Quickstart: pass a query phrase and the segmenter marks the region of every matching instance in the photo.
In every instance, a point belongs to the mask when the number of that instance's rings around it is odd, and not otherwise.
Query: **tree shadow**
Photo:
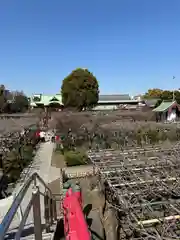
[[[105,230],[104,233],[104,237],[103,238],[100,236],[94,231],[90,229],[91,235],[91,239],[94,240],[106,240],[105,234]]]
[[[88,217],[92,209],[92,204],[87,204],[84,208],[83,210],[84,216],[86,220],[88,227],[90,228],[92,224],[93,220],[93,219]]]
[[[105,240],[106,238],[106,236],[104,228],[103,229],[103,237],[99,236],[99,234],[91,229],[92,223],[93,223],[93,219],[89,217],[88,217],[90,213],[92,210],[92,204],[88,204],[84,207],[83,212],[85,217],[89,230],[91,233],[92,240]]]
[[[85,217],[89,217],[88,216],[90,213],[92,209],[92,204],[88,204],[84,207],[83,212]]]
[[[59,220],[57,224],[57,228],[56,229],[53,240],[58,240],[64,237],[65,236],[64,231],[64,223],[63,218]]]

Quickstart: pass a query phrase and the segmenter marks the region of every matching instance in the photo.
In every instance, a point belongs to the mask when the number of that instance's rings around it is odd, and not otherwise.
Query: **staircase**
[[[54,233],[42,233],[42,239],[45,240],[53,240],[54,238]],[[24,240],[34,240],[35,239],[34,236],[25,236],[27,237],[22,237],[19,239]]]
[[[60,196],[55,196],[51,191],[43,180],[37,173],[33,173],[25,182],[19,192],[16,196],[10,208],[7,213],[4,217],[0,225],[0,240],[8,239],[7,240],[13,239],[18,240],[22,239],[23,240],[50,240],[55,239],[54,236],[57,229],[57,200],[60,201]],[[20,219],[18,224],[16,223],[16,227],[12,229],[12,226],[15,220],[14,220],[21,206],[24,197],[30,189],[32,192],[30,199],[29,197],[29,202],[26,207],[21,214]],[[32,222],[28,221],[29,215],[32,215]],[[43,203],[44,215],[41,214],[42,208],[42,201]],[[43,198],[44,201],[39,200]]]
[[[33,173],[32,175],[27,178],[19,191],[13,201],[10,202],[11,206],[6,214],[3,219],[0,225],[0,240],[55,240],[65,240],[64,233],[63,216],[60,207],[62,196],[59,194],[52,194],[52,192],[44,181],[37,173]],[[102,232],[103,228],[97,211],[91,211],[91,213],[86,214],[86,218],[89,229],[91,233],[92,239],[105,239],[101,237],[96,237],[97,235],[101,236],[105,232]],[[22,203],[25,198],[26,206]],[[80,215],[76,213],[76,217]],[[76,174],[81,177],[81,174]],[[77,209],[76,205],[74,209],[78,210]],[[62,176],[63,172],[59,175]],[[16,217],[20,215],[20,218]],[[82,226],[80,223],[78,226]],[[63,188],[62,183],[61,188]],[[93,234],[93,229],[95,230]],[[78,217],[77,220],[79,221]]]

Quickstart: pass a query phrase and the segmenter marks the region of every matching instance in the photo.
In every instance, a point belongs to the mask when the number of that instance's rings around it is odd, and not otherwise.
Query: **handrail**
[[[46,217],[49,218],[56,220],[56,217],[55,200],[51,191],[44,181],[37,173],[33,173],[27,180],[15,198],[10,208],[4,217],[0,225],[0,240],[3,240],[9,228],[10,224],[11,224],[16,213],[27,191],[33,182],[34,184],[33,188],[34,190],[32,194],[33,195],[26,209],[25,208],[25,213],[23,217],[22,218],[20,225],[19,230],[16,236],[18,236],[19,237],[15,239],[20,239],[20,232],[22,232],[25,222],[25,218],[26,220],[31,209],[29,205],[33,206],[33,210],[34,209],[34,205],[38,205],[36,207],[40,208],[40,195],[39,188],[37,185],[37,179],[44,186],[45,190],[44,198],[45,210],[45,219],[48,224],[50,223],[49,219],[46,219]],[[49,212],[47,215],[47,208],[49,209],[50,215],[54,214],[52,215],[54,216],[49,216]],[[35,223],[37,220],[34,215],[34,219]],[[49,204],[50,202],[52,200],[53,204]],[[50,205],[50,208],[53,207],[50,210],[48,205]],[[41,209],[37,209],[38,212]],[[39,223],[41,223],[41,219],[40,219]],[[36,238],[36,233],[35,234],[35,240]],[[41,216],[37,217],[41,218]],[[38,240],[40,240],[39,237]],[[36,231],[36,227],[35,230]]]
[[[20,239],[21,235],[22,232],[26,221],[28,216],[31,209],[32,203],[33,205],[34,195],[30,200],[30,201],[24,212],[24,217],[21,221],[18,228],[18,231],[17,231],[15,239]]]

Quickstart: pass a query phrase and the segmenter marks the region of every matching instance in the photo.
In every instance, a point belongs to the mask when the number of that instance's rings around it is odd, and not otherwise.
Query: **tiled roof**
[[[45,95],[41,94],[43,95],[39,95],[40,99],[40,101],[33,101],[33,100],[31,97],[32,101],[30,102],[34,102],[36,104],[42,104],[46,106],[47,106],[51,103],[59,102],[57,103],[62,104],[62,98],[60,94],[52,95]],[[33,95],[36,96],[38,95]],[[57,98],[57,102],[56,100]]]
[[[99,95],[99,101],[108,101],[106,102],[111,101],[115,101],[122,100],[120,101],[125,100],[131,100],[130,96],[127,94],[121,94],[123,95],[119,94],[121,95]]]
[[[173,104],[177,103],[175,101],[169,102],[163,101],[165,102],[163,102],[156,108],[152,110],[155,112],[163,112],[167,110],[169,109],[167,108],[170,108]]]
[[[62,98],[61,94],[57,94],[53,96],[50,101],[57,101],[54,99],[56,99],[60,102],[62,102]]]
[[[38,105],[38,104],[42,104],[47,106],[51,103],[54,103],[59,102],[57,103],[62,104],[62,99],[61,94],[51,95],[35,94],[31,99],[31,103],[34,103]],[[121,95],[115,94],[117,95],[100,95],[99,98],[99,103],[117,103],[121,103],[125,102],[128,103],[133,102],[137,102],[137,100],[131,100],[131,97],[127,94],[119,94]],[[39,97],[40,99],[40,101],[33,101],[33,97]],[[56,98],[57,100],[57,101],[55,100]]]
[[[49,105],[50,99],[51,101],[52,96],[45,95],[41,95],[41,99],[39,103],[38,101],[37,104],[40,104]]]

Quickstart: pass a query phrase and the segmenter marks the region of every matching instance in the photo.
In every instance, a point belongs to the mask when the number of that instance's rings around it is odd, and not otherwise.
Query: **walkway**
[[[26,169],[23,171],[28,171],[26,178],[26,179],[35,172],[37,172],[42,179],[47,183],[49,182],[49,174],[51,167],[51,160],[54,147],[54,143],[48,142],[44,143],[42,143],[34,159],[32,166],[30,166],[30,169]],[[27,206],[32,195],[32,187],[30,187],[24,198],[22,202],[21,207],[22,213]],[[44,199],[41,195],[41,209],[42,225],[44,222]],[[22,184],[21,180],[16,186],[15,191],[14,189],[13,195],[16,195],[19,191],[21,188]],[[33,218],[32,209],[27,220],[26,224],[30,224],[33,223]],[[11,228],[17,227],[19,224],[19,217],[16,217],[13,222]],[[44,187],[41,185],[39,185],[41,193],[42,192],[44,192]],[[23,183],[25,181],[24,179]]]

